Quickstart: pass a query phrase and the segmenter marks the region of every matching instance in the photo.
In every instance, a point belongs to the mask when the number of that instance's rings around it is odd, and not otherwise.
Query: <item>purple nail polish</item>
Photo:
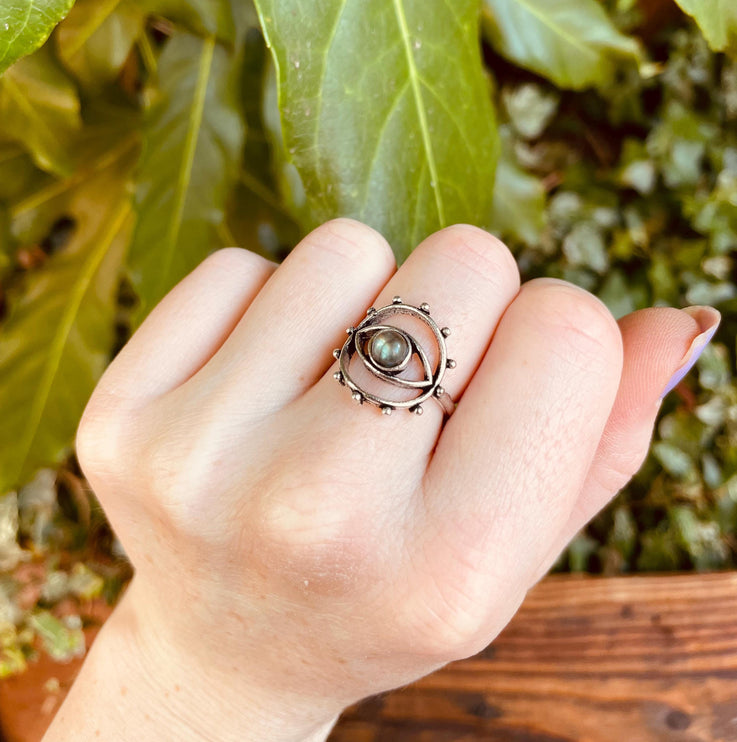
[[[718,311],[710,307],[689,307],[684,310],[698,321],[703,330],[693,340],[681,364],[666,386],[660,397],[662,399],[680,383],[696,363],[718,328],[721,316]]]

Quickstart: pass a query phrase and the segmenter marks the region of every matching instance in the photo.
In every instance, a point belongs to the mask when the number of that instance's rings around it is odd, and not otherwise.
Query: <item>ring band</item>
[[[395,296],[391,304],[378,309],[372,307],[367,310],[366,316],[358,326],[347,328],[348,338],[342,348],[333,351],[333,355],[339,362],[340,369],[334,375],[337,381],[351,390],[352,398],[359,404],[367,402],[380,408],[384,414],[390,415],[394,410],[404,408],[418,415],[423,413],[422,404],[428,399],[433,398],[448,416],[455,410],[455,404],[441,384],[446,370],[455,368],[456,362],[447,356],[446,338],[450,335],[450,328],[440,326],[431,318],[429,304],[423,303],[418,307],[404,303],[399,296]],[[392,400],[362,388],[353,377],[350,370],[351,363],[356,356],[374,376],[393,386],[417,391],[417,395],[411,399],[400,401]],[[423,348],[409,332],[390,323],[391,318],[398,315],[405,315],[423,323],[431,332],[437,344],[437,362],[433,370]],[[422,379],[413,380],[401,374],[407,370],[413,357],[418,359],[423,371]]]

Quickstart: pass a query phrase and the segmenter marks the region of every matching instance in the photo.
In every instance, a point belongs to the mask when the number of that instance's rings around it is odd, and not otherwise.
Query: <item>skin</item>
[[[397,272],[389,246],[375,231],[352,220],[335,220],[309,234],[280,267],[238,248],[218,251],[171,291],[109,367],[88,405],[78,433],[78,458],[136,570],[131,586],[97,640],[72,691],[45,737],[45,742],[103,739],[323,741],[343,708],[368,695],[405,684],[455,659],[475,654],[498,634],[571,537],[627,482],[645,457],[661,393],[672,375],[688,360],[691,344],[719,319],[714,310],[648,309],[616,322],[603,304],[589,293],[558,280],[536,279],[521,286],[514,258],[502,243],[479,229],[458,224],[428,237]],[[385,306],[395,294],[412,304],[429,301],[433,318],[453,329],[447,348],[457,364],[442,383],[460,405],[445,425],[438,405],[427,403],[423,417],[397,412],[388,418],[371,406],[356,407],[347,390],[335,382],[332,349],[344,343],[346,326],[358,323],[369,306]]]

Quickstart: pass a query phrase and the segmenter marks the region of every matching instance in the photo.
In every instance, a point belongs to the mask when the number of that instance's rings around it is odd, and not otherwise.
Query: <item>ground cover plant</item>
[[[17,0],[0,2],[0,676],[19,671],[39,648],[61,659],[83,652],[85,643],[75,606],[97,596],[113,600],[129,575],[126,561],[74,462],[72,438],[86,400],[110,357],[164,293],[215,248],[236,244],[280,260],[309,228],[335,215],[355,216],[385,233],[401,261],[422,237],[451,222],[473,222],[503,236],[513,248],[525,278],[553,274],[599,294],[617,316],[650,304],[712,303],[725,315],[719,333],[691,376],[664,402],[650,458],[627,490],[574,541],[557,568],[614,573],[735,567],[737,551],[737,387],[735,380],[737,205],[737,5],[706,0],[355,0]]]

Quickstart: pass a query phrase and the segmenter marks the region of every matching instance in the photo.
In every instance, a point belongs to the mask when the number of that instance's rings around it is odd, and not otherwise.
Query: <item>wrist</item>
[[[60,742],[101,739],[116,742],[135,738],[169,740],[180,742],[263,742],[325,742],[341,710],[326,702],[321,708],[292,694],[281,694],[278,689],[261,687],[258,676],[246,668],[230,667],[226,672],[220,662],[204,663],[197,660],[198,651],[189,652],[173,639],[169,641],[166,627],[152,625],[146,606],[137,593],[134,583],[129,589],[97,638],[69,695],[44,738],[44,742]]]

